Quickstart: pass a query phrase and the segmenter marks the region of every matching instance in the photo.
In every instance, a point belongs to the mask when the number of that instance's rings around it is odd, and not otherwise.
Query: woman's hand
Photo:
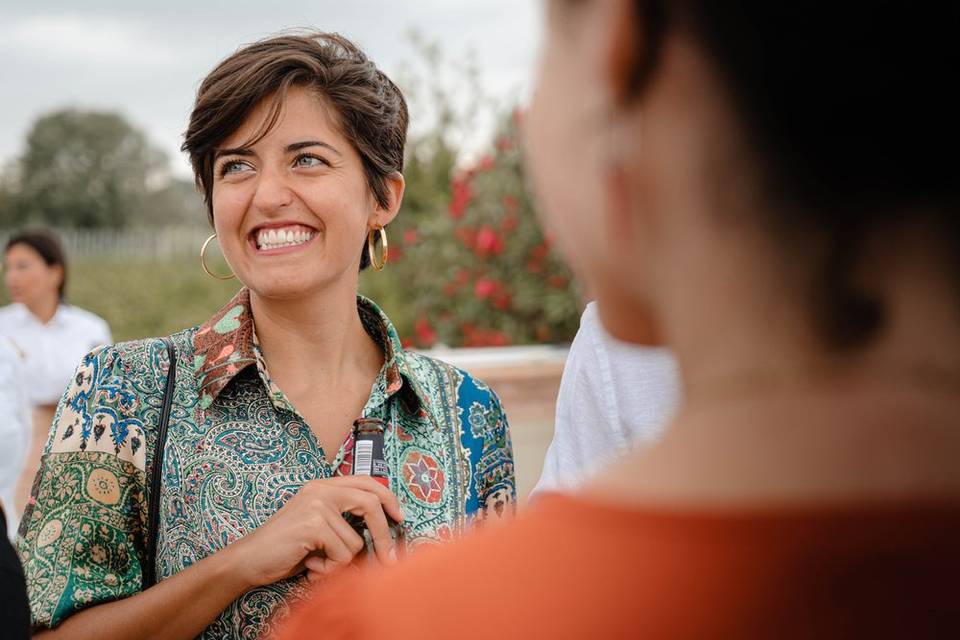
[[[244,579],[251,587],[266,585],[291,576],[307,569],[309,579],[314,580],[352,562],[355,556],[364,549],[364,540],[345,520],[342,514],[348,512],[363,518],[372,537],[377,561],[388,565],[396,562],[396,546],[390,532],[386,514],[398,522],[404,520],[396,495],[368,476],[341,476],[309,482],[262,526],[226,548],[234,556],[236,564]]]

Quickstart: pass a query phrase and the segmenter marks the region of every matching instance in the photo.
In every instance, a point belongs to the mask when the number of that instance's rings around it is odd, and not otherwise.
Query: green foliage
[[[203,200],[193,181],[177,178],[170,178],[165,185],[146,194],[139,209],[130,212],[130,227],[138,227],[200,226],[206,228],[208,217]]]
[[[539,226],[530,197],[526,191],[522,149],[518,143],[519,111],[510,116],[503,119],[493,150],[468,169],[456,173],[450,183],[446,216],[435,210],[431,216],[421,216],[416,227],[404,229],[399,239],[402,249],[393,266],[406,290],[415,296],[412,301],[413,331],[407,340],[425,348],[438,341],[451,346],[501,346],[509,344],[568,341],[578,328],[579,302],[570,274]]]
[[[6,204],[0,204],[0,221],[10,226],[34,223],[81,228],[124,228],[150,203],[151,198],[161,191],[155,185],[167,183],[167,157],[149,144],[144,134],[116,113],[82,111],[67,109],[42,116],[34,123],[26,138],[26,151],[12,170],[8,169],[4,178]]]

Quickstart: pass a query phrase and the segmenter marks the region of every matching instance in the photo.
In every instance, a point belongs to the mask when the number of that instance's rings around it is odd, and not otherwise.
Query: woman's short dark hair
[[[214,156],[217,147],[241,126],[256,106],[266,99],[272,100],[265,124],[248,144],[252,144],[267,134],[278,121],[287,91],[292,87],[306,87],[315,91],[335,112],[336,124],[360,155],[368,186],[380,206],[388,207],[390,199],[387,178],[403,170],[408,114],[406,102],[399,88],[352,42],[339,34],[313,32],[276,36],[245,46],[221,62],[201,83],[182,147],[189,154],[198,188],[202,191],[211,223],[213,219],[212,197]],[[366,252],[361,251],[361,269],[369,264]]]
[[[879,233],[895,233],[913,225],[933,232],[955,269],[954,277],[960,287],[960,178],[958,170],[960,104],[953,84],[960,61],[956,32],[960,25],[960,6],[955,3],[849,2],[822,4],[771,2],[767,0],[712,2],[705,0],[635,0],[638,22],[644,31],[634,77],[635,96],[640,94],[656,72],[659,46],[668,31],[682,31],[691,36],[719,77],[733,103],[739,125],[760,169],[761,187],[769,204],[765,223],[781,240],[785,256],[810,263],[809,307],[819,334],[835,350],[863,346],[881,331],[887,319],[884,298],[855,284],[855,273],[868,243]]]
[[[16,233],[8,239],[4,251],[5,256],[15,245],[26,245],[35,251],[43,260],[48,267],[59,266],[62,272],[62,277],[58,291],[61,302],[65,299],[65,291],[67,279],[67,266],[65,253],[57,237],[50,232],[42,230],[32,230]]]

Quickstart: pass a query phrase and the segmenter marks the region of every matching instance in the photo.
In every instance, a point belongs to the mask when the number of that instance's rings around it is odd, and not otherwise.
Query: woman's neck
[[[55,315],[60,305],[60,300],[56,297],[45,298],[28,302],[25,305],[29,312],[33,315],[43,324],[49,323]]]
[[[788,375],[772,371],[765,378],[752,371],[709,382],[704,379],[690,392],[661,442],[648,450],[632,453],[603,474],[589,493],[622,502],[706,506],[846,503],[867,500],[907,500],[921,498],[960,498],[960,467],[954,462],[960,454],[960,371],[918,367],[901,372],[895,367],[832,379],[813,379],[799,372]]]
[[[266,299],[251,291],[251,308],[258,340],[272,377],[285,392],[295,394],[306,385],[322,384],[328,388],[343,385],[345,378],[355,375],[368,375],[371,370],[379,370],[383,360],[382,350],[366,332],[358,314],[355,291],[345,289],[341,291],[327,291],[291,300]]]

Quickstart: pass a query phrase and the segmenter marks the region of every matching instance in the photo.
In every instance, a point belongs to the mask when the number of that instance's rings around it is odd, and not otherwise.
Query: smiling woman
[[[356,295],[359,271],[372,261],[380,268],[386,259],[384,228],[396,217],[405,187],[402,172],[408,112],[401,92],[354,44],[335,34],[276,37],[245,47],[223,61],[201,84],[185,141],[223,254],[244,288],[207,323],[170,336],[177,355],[168,436],[157,457],[158,425],[170,366],[163,340],[147,339],[95,350],[84,360],[60,406],[17,546],[27,574],[33,620],[46,637],[179,638],[263,637],[315,579],[362,560],[392,565],[400,552],[456,537],[474,522],[510,514],[515,495],[511,440],[498,398],[486,385],[452,366],[403,349],[389,318],[371,301]],[[354,469],[355,448],[358,464],[385,472],[384,484]],[[153,587],[142,578],[155,568],[159,582]],[[382,459],[370,461],[367,446],[382,451]],[[147,515],[150,507],[159,509],[155,530]]]

